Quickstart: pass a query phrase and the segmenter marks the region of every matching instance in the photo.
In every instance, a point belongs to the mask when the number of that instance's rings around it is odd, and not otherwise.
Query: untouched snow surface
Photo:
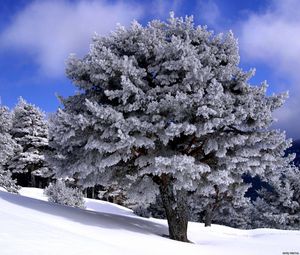
[[[98,200],[86,199],[87,210],[77,209],[46,202],[42,190],[31,188],[23,188],[20,196],[0,190],[0,255],[17,255],[54,254],[71,255],[76,254],[81,255],[85,254],[92,255],[127,255],[159,254],[190,255],[215,255],[219,254],[232,255],[256,255],[295,254],[300,254],[300,231],[288,231],[268,229],[242,230],[216,225],[205,229],[201,223],[190,223],[188,237],[195,244],[177,242],[164,237],[168,232],[165,220],[145,219],[134,215],[129,209],[116,205]]]

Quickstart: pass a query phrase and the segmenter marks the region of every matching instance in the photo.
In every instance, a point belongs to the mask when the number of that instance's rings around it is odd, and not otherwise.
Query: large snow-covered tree
[[[35,106],[26,102],[24,99],[20,98],[18,103],[13,111],[11,134],[16,143],[21,147],[21,151],[15,155],[9,163],[9,170],[14,173],[19,184],[23,186],[37,186],[36,182],[37,176],[46,178],[51,175],[51,171],[45,157],[45,155],[48,149],[48,127],[43,112]]]
[[[78,89],[78,94],[62,100],[63,106],[52,119],[50,126],[51,145],[58,153],[53,160],[58,176],[72,176],[85,186],[102,185],[119,185],[124,188],[129,199],[149,204],[159,193],[168,221],[170,238],[187,242],[188,208],[187,194],[199,190],[205,195],[214,190],[214,185],[218,184],[218,190],[227,189],[231,183],[238,182],[244,172],[248,172],[252,175],[265,171],[269,164],[264,164],[264,160],[273,156],[263,145],[268,136],[270,144],[281,132],[268,130],[273,120],[272,112],[282,105],[286,94],[266,96],[266,83],[259,86],[251,86],[248,81],[253,72],[245,72],[239,68],[239,58],[237,42],[231,32],[225,35],[214,35],[204,27],[194,26],[192,18],[176,18],[172,14],[168,22],[152,21],[144,28],[135,21],[130,28],[118,27],[115,32],[106,37],[94,37],[89,53],[81,59],[71,56],[68,62],[66,73]]]
[[[12,179],[11,173],[7,168],[7,164],[10,159],[16,152],[19,148],[12,138],[10,134],[11,124],[11,114],[8,108],[0,105],[0,187],[4,187],[7,191],[13,192],[17,192],[18,188],[16,184],[16,181]]]

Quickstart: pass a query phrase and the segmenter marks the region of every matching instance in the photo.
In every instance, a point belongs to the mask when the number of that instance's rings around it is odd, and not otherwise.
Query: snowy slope
[[[23,196],[0,191],[0,255],[6,255],[65,254],[113,255],[128,254],[134,255],[151,254],[176,254],[180,255],[219,254],[242,254],[246,255],[265,254],[282,254],[282,252],[300,252],[300,231],[286,231],[266,229],[250,230],[239,230],[216,225],[211,228],[204,228],[202,224],[196,223],[189,223],[189,239],[196,244],[183,243],[170,240],[161,236],[168,233],[165,220],[146,219],[135,216],[128,209],[106,202],[87,199],[87,206],[89,210],[76,209],[46,202],[40,189],[22,189],[21,193]],[[41,200],[30,198],[25,196],[35,197]]]

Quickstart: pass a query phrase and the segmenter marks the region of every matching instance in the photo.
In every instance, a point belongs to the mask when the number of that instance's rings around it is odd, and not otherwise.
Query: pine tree
[[[7,191],[17,193],[18,189],[16,183],[12,178],[10,171],[7,170],[7,163],[8,161],[14,154],[19,148],[15,142],[13,140],[9,132],[10,132],[11,126],[11,115],[8,108],[5,107],[0,105],[0,187],[4,187]]]
[[[45,158],[45,155],[48,149],[48,127],[43,113],[38,108],[31,104],[27,103],[24,99],[20,98],[18,104],[13,110],[12,127],[11,133],[13,138],[21,148],[21,151],[15,155],[9,163],[9,168],[18,181],[21,186],[29,186],[33,187],[42,185],[44,187],[48,180],[42,178],[47,178],[52,174],[48,164]],[[42,183],[35,183],[39,176]],[[44,180],[45,184],[42,184]]]
[[[75,176],[84,186],[105,185],[119,185],[124,188],[129,199],[148,204],[155,200],[159,193],[168,221],[170,238],[187,242],[188,208],[188,194],[193,193],[200,189],[202,194],[207,194],[214,189],[215,183],[223,193],[233,183],[239,183],[243,173],[248,172],[252,175],[265,171],[271,164],[264,164],[264,157],[272,157],[272,152],[264,151],[263,142],[270,137],[270,143],[282,134],[278,131],[272,131],[268,129],[273,121],[272,112],[283,104],[286,94],[266,96],[266,83],[259,86],[251,86],[248,82],[253,72],[245,72],[238,67],[239,59],[237,42],[231,32],[224,36],[220,35],[215,36],[204,27],[195,27],[191,16],[184,19],[171,16],[168,22],[151,21],[146,28],[134,21],[130,28],[119,27],[114,33],[106,37],[95,37],[88,54],[82,60],[73,56],[69,59],[66,72],[68,76],[79,90],[78,94],[62,100],[64,107],[53,117],[50,125],[51,145],[58,153],[53,160],[58,176]]]

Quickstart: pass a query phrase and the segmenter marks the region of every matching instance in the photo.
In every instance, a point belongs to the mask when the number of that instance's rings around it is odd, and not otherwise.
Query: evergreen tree
[[[15,155],[9,163],[9,168],[16,178],[20,186],[29,186],[33,187],[38,186],[44,186],[47,182],[46,178],[52,174],[48,164],[45,159],[45,155],[48,149],[48,127],[43,114],[38,108],[31,104],[27,103],[24,99],[20,98],[18,103],[13,112],[12,125],[11,134],[16,143],[21,147],[21,151]],[[40,183],[35,183],[40,176]]]
[[[143,203],[152,203],[159,194],[168,221],[170,238],[187,242],[188,208],[188,194],[198,192],[208,195],[217,185],[220,192],[225,192],[232,183],[239,183],[243,173],[247,172],[253,175],[271,169],[269,158],[273,156],[273,152],[264,149],[264,141],[272,143],[282,134],[278,131],[269,131],[273,119],[272,112],[282,105],[286,94],[266,96],[266,84],[251,87],[248,81],[253,72],[245,72],[238,67],[239,61],[237,42],[231,32],[224,36],[220,35],[215,36],[204,27],[195,27],[192,18],[175,18],[172,14],[168,22],[151,21],[146,28],[134,21],[130,28],[119,27],[114,33],[106,37],[95,37],[89,53],[83,59],[78,59],[74,56],[69,59],[66,73],[79,90],[78,94],[62,100],[64,108],[59,110],[50,123],[51,145],[59,153],[52,159],[58,176],[75,176],[84,186],[93,186],[97,184],[107,186],[117,184],[124,188],[129,199]]]
[[[14,154],[18,149],[17,145],[13,140],[9,132],[10,132],[11,126],[11,115],[9,111],[6,107],[0,105],[0,187],[4,188],[8,191],[17,193],[18,188],[15,181],[12,179],[10,171],[7,170],[7,163],[8,161]]]

